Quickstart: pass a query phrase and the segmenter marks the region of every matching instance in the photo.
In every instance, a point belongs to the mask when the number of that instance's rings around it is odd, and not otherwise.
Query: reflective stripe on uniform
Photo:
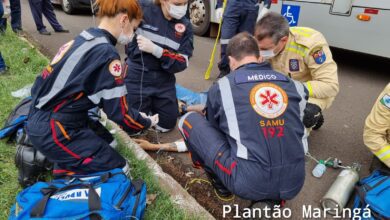
[[[386,146],[375,152],[374,153],[379,159],[383,161],[389,159],[390,157],[390,145],[389,145],[387,146]]]
[[[103,99],[108,100],[116,98],[119,98],[126,95],[127,94],[127,90],[125,85],[124,85],[110,89],[104,89],[92,95],[88,96],[88,99],[92,101],[95,105],[96,104],[100,103],[100,100]]]
[[[248,155],[247,148],[241,143],[240,134],[240,130],[238,124],[236,112],[233,98],[230,83],[227,77],[224,77],[218,81],[220,91],[221,95],[222,103],[225,113],[227,121],[229,131],[229,135],[234,139],[235,139],[237,146],[237,156],[244,159],[248,159]]]
[[[310,82],[306,82],[305,84],[307,89],[308,89],[309,93],[309,97],[313,97],[313,90]]]
[[[139,35],[141,35],[156,43],[167,46],[174,50],[178,50],[180,48],[180,44],[166,37],[150,32],[142,29],[143,28],[138,28],[136,32]]]
[[[301,27],[291,27],[290,30],[292,32],[295,34],[296,34],[306,37],[311,37],[315,32],[315,31],[309,28]]]
[[[220,44],[228,45],[227,44],[229,43],[230,39],[220,39]]]
[[[83,31],[80,35],[81,36],[86,40],[89,41],[95,38],[95,37],[88,32],[87,31]]]
[[[107,39],[104,37],[99,37],[92,40],[88,41],[85,42],[76,49],[70,56],[66,61],[62,68],[58,74],[56,79],[51,89],[48,94],[40,98],[38,104],[35,106],[40,109],[42,107],[47,103],[64,88],[64,86],[68,80],[75,67],[80,61],[83,56],[91,49],[100,44],[108,43]]]
[[[307,56],[309,51],[308,48],[305,47],[301,45],[291,41],[291,43],[290,41],[286,47],[286,50],[292,52],[293,52],[303,57]]]
[[[180,55],[184,57],[186,61],[186,67],[190,66],[189,65],[189,60],[187,55],[181,54]]]
[[[186,119],[190,114],[194,113],[195,112],[189,112],[187,113],[181,117],[178,123],[178,127],[179,131],[183,134],[184,139],[186,139],[186,135],[185,137],[183,129],[184,122]]]
[[[306,97],[306,94],[304,89],[304,85],[298,81],[292,80],[298,93],[301,97],[301,99],[299,103],[300,113],[300,117],[301,121],[303,121],[304,113],[304,111],[306,107],[307,101],[305,97]],[[304,129],[304,134],[302,138],[302,143],[304,148],[304,152],[307,153],[308,151],[308,143],[307,139],[309,135],[309,131],[305,128]]]

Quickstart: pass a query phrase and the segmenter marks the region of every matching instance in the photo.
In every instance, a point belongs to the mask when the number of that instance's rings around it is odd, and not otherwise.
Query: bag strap
[[[91,212],[101,210],[101,202],[100,198],[95,189],[94,189],[92,184],[76,184],[74,185],[70,185],[60,188],[57,187],[53,185],[50,185],[49,187],[41,189],[41,192],[44,196],[39,202],[37,205],[35,205],[30,213],[30,217],[34,218],[41,217],[44,215],[47,203],[51,196],[56,193],[69,190],[75,188],[87,188],[89,189],[88,198],[88,203],[89,209]],[[98,214],[93,214],[91,217],[92,220],[99,220],[102,218],[99,216],[96,215]]]

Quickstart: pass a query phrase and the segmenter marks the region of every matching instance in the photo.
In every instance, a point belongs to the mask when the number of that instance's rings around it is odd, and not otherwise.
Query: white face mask
[[[130,41],[131,43],[134,37],[134,33],[131,33],[133,34],[129,36],[123,33],[123,28],[117,40],[119,44],[124,45],[126,45],[130,43]]]
[[[180,19],[186,15],[187,9],[187,4],[182,6],[177,6],[173,4],[169,3],[168,3],[170,7],[168,11],[171,17],[175,18],[176,19]]]
[[[260,50],[260,56],[264,58],[265,59],[273,59],[271,58],[275,57],[276,54],[274,53],[274,49],[269,49],[271,50]]]

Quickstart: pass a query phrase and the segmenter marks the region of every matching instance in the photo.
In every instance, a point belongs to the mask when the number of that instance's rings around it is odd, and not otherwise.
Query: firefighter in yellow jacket
[[[365,122],[364,132],[363,137],[365,145],[373,152],[375,156],[389,168],[390,168],[390,82],[379,96]]]
[[[339,90],[337,70],[337,66],[333,59],[329,46],[323,35],[314,29],[302,27],[290,27],[287,21],[282,15],[273,12],[269,12],[260,19],[255,28],[255,36],[258,41],[261,57],[265,60],[271,63],[274,70],[282,73],[298,81],[304,82],[309,92],[309,100],[305,110],[304,123],[307,128],[318,129],[325,122],[321,111],[330,107]]]

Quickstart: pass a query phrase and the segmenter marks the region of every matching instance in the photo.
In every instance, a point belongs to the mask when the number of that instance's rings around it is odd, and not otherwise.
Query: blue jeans
[[[18,29],[22,29],[21,14],[21,5],[20,0],[10,0],[11,14],[11,26],[14,31]],[[7,19],[0,18],[0,30],[5,31],[7,26]]]

